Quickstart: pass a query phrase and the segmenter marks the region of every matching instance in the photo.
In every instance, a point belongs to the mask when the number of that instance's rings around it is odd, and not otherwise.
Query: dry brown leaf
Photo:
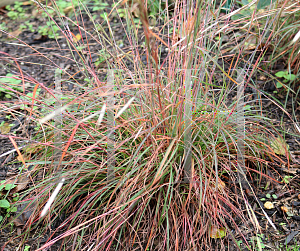
[[[18,192],[22,190],[26,187],[30,180],[26,175],[27,174],[23,174],[18,176],[17,180],[16,181],[16,177],[11,178],[5,181],[2,185],[12,184],[16,185],[16,187],[12,189],[13,193],[14,193]]]
[[[284,206],[282,206],[281,209],[284,213],[287,213],[288,212],[288,208]]]
[[[245,45],[245,50],[253,50],[257,47],[256,46],[255,44],[246,44],[245,42],[246,47]]]
[[[13,218],[15,217],[11,217],[11,220],[13,220],[13,222],[16,227],[23,226],[24,225],[24,221],[20,218],[22,217],[19,217],[15,219]]]
[[[62,11],[66,14],[64,15],[68,15],[69,14],[72,9],[73,11],[73,6],[72,5],[67,7]]]
[[[32,5],[32,1],[26,1],[22,3],[23,6]]]
[[[77,43],[79,40],[80,42],[81,36],[79,32],[78,34],[75,35],[77,36],[73,36],[73,42]]]
[[[31,13],[32,18],[36,18],[41,15],[42,11],[41,13],[41,10],[39,10],[35,8],[34,8]]]
[[[139,12],[139,8],[137,3],[136,3],[132,5],[131,10],[132,13],[134,17],[138,18],[140,13]]]
[[[13,31],[8,34],[9,39],[10,38],[14,38],[19,36],[19,35],[22,31],[18,29],[18,30]]]
[[[263,75],[260,75],[258,79],[263,81],[268,79]]]
[[[24,161],[30,160],[30,157],[28,155],[24,156],[23,154],[23,160],[26,160]],[[22,162],[22,159],[20,155],[18,155],[17,158],[18,161]]]
[[[25,189],[25,188],[30,181],[30,179],[24,174],[22,174],[22,175],[18,177],[16,185],[18,186],[15,189],[16,192],[18,192],[24,189]]]
[[[17,218],[13,220],[13,222],[17,227],[25,225],[28,220],[31,216],[34,211],[35,211],[37,206],[36,203],[32,203],[32,204],[28,206],[29,202],[28,202],[25,204],[19,205],[16,213],[17,215],[21,213],[21,215]]]
[[[210,229],[210,237],[215,239],[222,238],[226,236],[226,229],[222,227],[220,228],[216,227],[218,226],[212,225]]]
[[[225,186],[225,182],[219,179],[218,182],[218,188],[221,189],[225,188],[226,184]]]
[[[22,232],[22,228],[18,227],[17,228],[17,235],[20,236]]]
[[[28,145],[22,150],[26,153],[29,154],[35,153],[39,150],[42,149],[43,146],[37,143],[33,143]]]
[[[245,46],[244,49],[247,50],[253,50],[256,48],[257,42],[257,38],[255,36],[251,36],[247,38],[245,42]]]
[[[1,134],[8,134],[10,132],[11,126],[10,128],[9,123],[5,122],[1,127],[0,125],[0,130]]]
[[[268,209],[273,209],[274,207],[273,203],[269,201],[267,201],[264,205],[265,208]]]
[[[219,192],[223,192],[226,185],[225,186],[225,182],[220,179],[218,179],[218,190]],[[213,189],[215,189],[215,183],[213,183],[211,184]]]

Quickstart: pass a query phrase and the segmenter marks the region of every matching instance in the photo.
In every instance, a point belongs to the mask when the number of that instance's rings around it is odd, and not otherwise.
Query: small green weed
[[[300,246],[298,245],[294,245],[290,247],[287,247],[286,251],[300,251]]]
[[[98,1],[94,1],[94,5],[92,6],[94,6],[92,10],[92,11],[96,11],[98,10],[103,11],[110,5],[107,3],[100,2]]]
[[[69,15],[73,12],[69,10],[73,5],[75,9],[78,5],[79,5],[78,0],[67,1],[61,0],[56,0],[55,2],[55,6],[54,8],[50,7],[47,7],[47,13],[45,12],[42,13],[42,16],[46,17],[45,18],[49,17],[48,14],[52,16],[53,15],[56,13],[63,16],[67,14],[67,15],[71,16]]]
[[[14,20],[18,19],[22,19],[25,18],[25,11],[22,6],[22,2],[15,2],[14,7],[9,6],[11,5],[6,6],[7,11],[8,9],[7,15],[10,19]]]
[[[22,83],[22,81],[18,79],[14,78],[14,75],[10,73],[9,73],[5,76],[7,77],[0,78],[0,93],[4,93],[4,96],[9,99],[12,98],[13,91],[10,90],[5,88],[6,87],[1,87],[1,84],[5,84],[11,88],[17,91],[21,91],[24,90],[20,87],[18,85]]]
[[[252,245],[255,249],[253,250],[260,250],[260,248],[262,249],[266,248],[265,244],[263,243],[264,235],[265,234],[257,234],[257,237],[253,236],[251,240],[250,241]]]
[[[290,246],[285,245],[282,243],[280,244],[279,245],[280,250],[291,251],[300,251],[300,246],[297,244]]]
[[[38,32],[40,34],[44,36],[48,36],[50,38],[54,38],[58,36],[59,35],[58,32],[60,30],[58,26],[52,21],[48,21],[46,26],[43,26],[39,27]]]
[[[29,251],[30,250],[30,246],[26,245],[24,248],[24,251]]]
[[[0,221],[1,223],[5,216],[6,218],[10,217],[10,214],[15,212],[17,211],[17,207],[13,206],[7,197],[1,193],[0,196]],[[0,182],[0,192],[4,191],[3,190],[8,192],[12,189],[16,187],[16,185],[12,184],[6,184],[4,185],[5,180],[4,180]],[[19,194],[17,193],[13,194],[11,201],[15,202],[19,200]]]
[[[8,29],[5,23],[4,22],[0,24],[0,30],[6,31]]]
[[[28,30],[32,32],[35,32],[35,29],[33,28],[33,24],[28,21],[24,22],[26,23],[20,25],[20,29],[23,30]]]
[[[109,55],[110,54],[105,53],[104,49],[103,51],[102,49],[99,53],[99,56],[96,62],[95,63],[96,66],[98,66],[102,63],[106,61]]]
[[[293,178],[293,176],[284,176],[283,180],[282,181],[287,184],[289,183],[291,178]]]
[[[275,76],[280,78],[284,78],[283,82],[286,83],[290,81],[294,81],[296,79],[296,75],[292,74],[291,74],[287,71],[280,71],[276,73]],[[277,82],[276,85],[277,88],[281,88],[283,85],[279,82]]]
[[[277,199],[278,198],[276,194],[271,194],[273,195],[269,194],[266,194],[266,198],[270,199],[272,196],[273,199]]]
[[[266,248],[265,244],[263,243],[264,235],[265,234],[257,234],[257,236],[252,236],[251,240],[250,241],[252,248],[248,247],[247,246],[248,250],[258,250]],[[238,241],[237,242],[238,246],[241,248],[243,244],[243,242],[244,241],[240,240]]]

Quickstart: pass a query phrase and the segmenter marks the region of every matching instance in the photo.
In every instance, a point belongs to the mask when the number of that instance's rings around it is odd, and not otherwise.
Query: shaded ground
[[[269,112],[266,116],[272,119],[278,130],[287,131],[293,135],[285,134],[285,139],[292,153],[292,163],[288,171],[288,163],[276,172],[267,171],[268,175],[281,182],[284,177],[286,182],[275,185],[266,179],[258,180],[256,173],[248,174],[258,198],[262,199],[261,206],[267,201],[273,202],[276,208],[265,211],[280,232],[274,231],[263,213],[250,193],[246,194],[262,228],[262,242],[267,250],[275,250],[278,246],[286,243],[295,244],[300,242],[299,232],[300,218],[300,177],[300,136],[286,115],[281,122],[282,111],[270,101],[265,99],[262,103],[263,107]],[[23,21],[18,19],[13,21],[7,16],[8,10],[1,9],[0,22],[5,23],[8,31],[13,32],[19,40],[10,38],[4,33],[0,34],[0,41],[1,61],[0,76],[5,76],[9,73],[19,72],[17,68],[11,64],[11,59],[16,57],[24,74],[35,79],[53,89],[55,67],[54,64],[58,65],[62,63],[69,73],[75,76],[78,81],[84,81],[85,76],[80,72],[74,61],[70,60],[72,56],[64,38],[52,39],[47,36],[39,34],[37,30],[45,24],[45,20],[40,16],[36,14],[34,19],[29,19],[32,25],[31,30],[25,28],[22,32],[18,32],[19,28]],[[5,123],[14,124],[10,129],[10,133],[1,132],[0,143],[0,181],[18,173],[18,165],[9,163],[18,156],[15,152],[2,156],[14,148],[7,136],[9,134],[26,138],[34,134],[34,124],[26,123],[23,116],[14,116],[1,109],[0,122],[5,121]],[[262,76],[257,75],[254,80],[259,91],[275,96],[280,101],[285,103],[287,93],[282,89],[277,89],[274,81]],[[130,44],[123,32],[122,25],[117,18],[112,18],[111,24],[117,44],[126,51],[130,50]],[[295,117],[300,119],[299,106],[300,99],[295,100],[288,96],[286,110],[291,114],[294,105]],[[90,48],[92,63],[98,62],[101,49],[99,44],[92,42]],[[0,243],[2,244],[7,241],[8,237],[15,236],[17,229],[13,228],[12,234],[8,229],[0,232]],[[17,105],[17,101],[2,95],[0,105]],[[94,24],[84,15],[84,28],[93,33]],[[76,86],[69,84],[65,81],[62,87],[69,91],[76,91]],[[272,74],[277,71],[286,69],[285,63],[279,61]],[[19,244],[18,240],[10,243],[4,250],[13,250]],[[34,248],[36,244],[36,238],[33,233],[33,237],[28,239],[27,244]],[[243,229],[242,233],[250,239],[253,233],[253,229]],[[26,13],[33,14],[35,9],[32,5],[24,6]],[[249,99],[255,100],[255,89],[247,88],[245,92],[253,96]],[[225,70],[229,69],[232,58],[228,56]],[[78,32],[76,27],[69,26],[72,32],[77,36]],[[15,141],[20,147],[26,143],[20,139]],[[283,212],[282,206],[288,207],[289,214]],[[167,52],[162,48],[163,53],[162,57],[167,57]],[[99,63],[99,68],[105,68],[105,63]],[[142,59],[146,64],[146,57],[142,55]],[[47,235],[40,243],[47,241]],[[79,56],[75,54],[75,59],[80,60]],[[141,34],[139,39],[145,39]],[[99,69],[99,75],[104,74]],[[272,160],[270,160],[270,169],[272,166]],[[98,17],[99,22],[104,20]],[[63,80],[69,77],[63,76]],[[52,249],[57,250],[58,246]],[[48,59],[40,54],[44,54]],[[49,59],[54,63],[49,63]],[[100,12],[92,12],[95,14]]]

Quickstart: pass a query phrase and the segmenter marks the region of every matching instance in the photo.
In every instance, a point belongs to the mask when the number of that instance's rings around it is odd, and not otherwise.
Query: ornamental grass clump
[[[95,32],[85,30],[77,19],[78,34],[85,34],[86,38],[74,39],[67,31],[63,33],[72,53],[80,56],[72,59],[85,77],[81,82],[64,69],[61,75],[78,88],[77,92],[62,91],[58,72],[55,87],[51,88],[36,82],[41,91],[37,96],[33,95],[32,102],[26,103],[26,116],[36,123],[37,135],[29,140],[40,145],[26,162],[34,184],[23,193],[23,202],[31,202],[35,207],[23,233],[24,238],[38,227],[41,239],[44,233],[50,233],[48,240],[35,250],[42,250],[58,243],[64,248],[70,250],[206,250],[210,247],[216,249],[235,244],[239,248],[237,239],[250,246],[241,230],[241,225],[259,234],[260,227],[245,194],[245,189],[256,198],[250,182],[254,174],[268,179],[264,171],[267,157],[281,161],[270,147],[271,133],[265,127],[266,121],[259,113],[260,107],[244,92],[257,66],[252,56],[245,64],[238,62],[226,72],[221,57],[222,42],[213,38],[228,30],[224,28],[231,15],[221,16],[217,7],[205,2],[176,2],[171,16],[167,9],[157,17],[156,27],[151,27],[147,9],[141,0],[135,6],[140,22],[134,22],[130,11],[119,21],[123,24],[128,48],[122,49],[116,45],[112,26],[107,16],[104,24],[95,24]],[[105,55],[103,69],[94,68],[89,47],[92,39],[102,45],[101,55]],[[62,184],[51,204],[47,204],[58,183]]]

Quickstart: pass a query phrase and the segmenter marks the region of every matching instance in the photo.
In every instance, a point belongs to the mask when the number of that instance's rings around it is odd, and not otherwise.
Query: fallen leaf
[[[287,213],[288,212],[288,208],[284,206],[282,206],[281,209],[284,213]]]
[[[223,181],[219,179],[218,180],[218,188],[219,192],[223,191],[223,190],[225,187],[226,186],[224,181]]]
[[[8,134],[10,131],[11,127],[9,126],[10,124],[6,122],[1,126],[0,127],[0,132],[3,134]]]
[[[283,166],[282,170],[287,173],[296,175],[298,170],[298,168],[293,168],[287,169],[284,167]]]
[[[215,239],[222,238],[226,236],[226,229],[222,227],[220,228],[216,227],[218,226],[212,225],[210,229],[210,237]]]
[[[18,29],[18,30],[13,31],[8,34],[9,39],[10,38],[14,38],[19,36],[19,35],[22,31]]]
[[[42,148],[42,145],[41,145],[37,143],[34,143],[30,144],[25,147],[24,147],[23,151],[28,154],[36,153],[38,150]]]
[[[77,43],[79,40],[80,42],[81,36],[79,33],[75,36],[73,34],[73,42]]]
[[[25,161],[30,160],[30,158],[27,154],[26,156],[23,156],[23,160],[27,160]],[[18,161],[21,162],[22,162],[22,159],[20,155],[18,155],[17,158]]]
[[[40,10],[34,8],[31,13],[32,18],[34,18],[38,17],[41,13],[41,11],[38,11]]]
[[[7,185],[11,185],[13,184],[17,186],[12,189],[13,193],[14,193],[18,192],[22,190],[26,187],[30,180],[26,175],[25,173],[23,174],[18,176],[16,181],[16,177],[11,178],[5,181],[2,185],[6,186]]]
[[[73,11],[73,6],[72,5],[67,7],[62,11],[66,14],[64,15],[68,15],[68,12],[69,14],[72,9]]]
[[[22,217],[19,217],[15,219],[12,219],[15,217],[11,217],[10,221],[11,220],[13,220],[13,222],[16,227],[23,226],[24,224],[21,218]]]
[[[264,207],[267,209],[273,209],[274,207],[273,203],[268,201],[264,204]]]
[[[263,75],[261,75],[261,77],[260,75],[258,79],[263,81],[268,79]]]
[[[276,154],[281,155],[285,155],[286,153],[286,149],[287,151],[289,147],[288,146],[283,138],[280,137],[275,139],[271,142],[271,147]]]
[[[22,175],[18,177],[17,182],[15,183],[17,186],[16,188],[15,186],[15,191],[18,192],[24,189],[25,189],[25,188],[29,182],[31,180],[24,174],[22,174]]]
[[[288,211],[286,212],[287,216],[292,217],[294,215],[293,210],[293,208],[291,207],[287,207]]]
[[[176,42],[180,41],[180,37],[179,34],[175,33],[173,37],[172,38],[173,41]]]
[[[219,192],[223,192],[226,185],[225,182],[220,179],[218,179],[218,190]],[[213,181],[213,184],[212,182],[211,186],[214,190],[216,186],[215,185],[215,181]]]
[[[36,210],[37,205],[36,202],[34,202],[30,204],[30,202],[26,202],[25,204],[19,205],[16,213],[17,215],[20,214],[20,216],[19,217],[14,219],[13,222],[17,227],[25,225],[27,221],[35,210]]]
[[[131,12],[132,12],[134,17],[138,18],[140,13],[139,6],[136,2],[135,4],[133,4],[131,8]]]
[[[255,44],[251,44],[245,43],[245,50],[253,50],[257,47],[256,46]]]
[[[245,45],[244,49],[247,50],[253,50],[256,48],[257,42],[257,38],[255,36],[251,36],[247,38],[244,45]]]
[[[26,1],[22,3],[23,6],[32,5],[32,1]]]

